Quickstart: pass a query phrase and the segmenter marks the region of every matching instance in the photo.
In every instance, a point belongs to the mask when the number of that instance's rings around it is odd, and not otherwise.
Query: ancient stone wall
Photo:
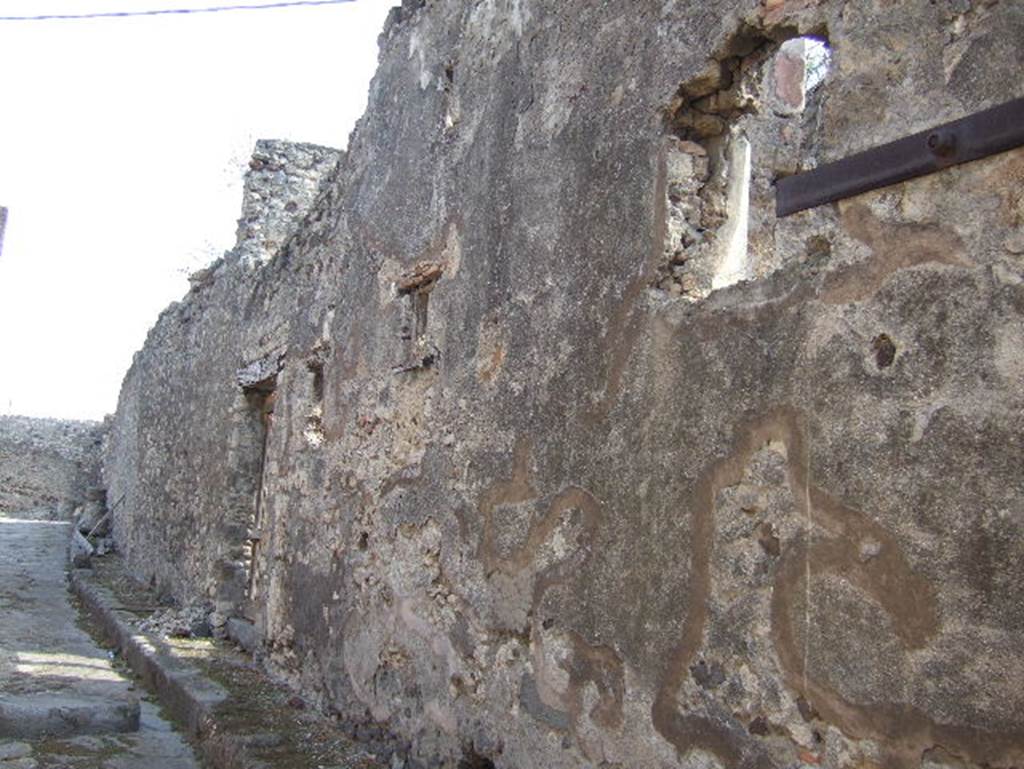
[[[136,573],[159,581],[183,600],[207,599],[218,618],[253,623],[260,658],[327,710],[383,725],[414,760],[431,766],[565,767],[1010,767],[1024,762],[1024,594],[1018,566],[1024,556],[1024,375],[1023,152],[1018,150],[777,220],[772,185],[777,178],[1020,96],[1024,6],[1010,2],[895,0],[891,2],[584,0],[407,1],[389,17],[368,111],[310,213],[296,212],[297,231],[260,267],[229,257],[161,318],[125,381],[106,465],[111,494],[128,493],[115,527]],[[809,41],[828,41],[832,68],[814,90],[796,77]]]
[[[51,420],[14,416],[0,416],[0,512],[12,513],[48,510],[55,516],[67,518],[76,506],[84,502],[87,489],[99,483],[99,467],[104,429],[101,423]]]
[[[252,264],[263,264],[274,256],[293,233],[317,195],[325,177],[337,166],[342,153],[333,149],[314,145],[261,139],[256,144],[246,177],[243,195],[242,215],[238,222],[236,256]]]
[[[115,521],[120,546],[136,559],[141,574],[181,600],[213,602],[225,612],[243,601],[246,580],[241,555],[251,528],[263,446],[259,388],[248,387],[240,377],[247,364],[279,359],[287,350],[291,325],[304,317],[299,298],[311,291],[311,265],[293,261],[290,240],[300,224],[308,234],[318,228],[333,194],[327,189],[315,208],[321,185],[333,178],[341,153],[329,148],[275,141],[259,141],[247,174],[236,247],[220,260],[190,276],[191,291],[162,313],[125,377],[105,459],[110,498],[126,500]],[[304,243],[305,234],[292,240]]]

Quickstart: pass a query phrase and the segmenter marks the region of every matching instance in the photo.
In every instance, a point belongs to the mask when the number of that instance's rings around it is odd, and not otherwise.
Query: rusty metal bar
[[[776,183],[776,215],[780,217],[937,171],[1024,145],[1024,97],[865,151],[809,171],[780,179]]]

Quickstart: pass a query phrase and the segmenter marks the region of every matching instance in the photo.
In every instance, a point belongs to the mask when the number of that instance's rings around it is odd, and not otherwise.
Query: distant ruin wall
[[[106,462],[111,495],[127,494],[115,528],[133,569],[186,601],[205,600],[218,618],[254,623],[263,662],[343,719],[380,722],[414,766],[599,767],[949,769],[1020,766],[1024,760],[1024,477],[1024,247],[1024,152],[1018,150],[782,219],[774,217],[773,180],[1022,95],[1024,5],[1007,2],[926,2],[574,0],[407,1],[389,17],[367,113],[310,211],[296,210],[296,231],[260,267],[229,256],[161,317],[125,380]],[[810,93],[781,43],[803,33],[829,41],[833,68]]]
[[[262,448],[259,416],[253,410],[251,393],[238,384],[237,371],[247,363],[285,352],[293,323],[303,322],[304,310],[295,303],[314,289],[316,278],[309,265],[292,261],[291,252],[320,226],[333,194],[320,188],[334,178],[342,153],[335,149],[278,141],[259,141],[247,172],[236,247],[221,259],[190,276],[191,291],[162,313],[124,379],[105,462],[110,499],[125,499],[115,521],[119,544],[133,559],[140,572],[183,600],[210,601],[225,610],[238,606],[245,593],[240,554],[250,529]],[[293,238],[300,224],[305,234]]]
[[[48,510],[57,517],[68,518],[75,506],[84,502],[88,488],[99,483],[99,466],[104,429],[101,423],[66,421],[0,415],[0,512],[11,513]]]

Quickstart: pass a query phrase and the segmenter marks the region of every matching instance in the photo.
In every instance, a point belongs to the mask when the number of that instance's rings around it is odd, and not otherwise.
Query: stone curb
[[[132,669],[156,695],[169,714],[191,740],[208,765],[216,769],[266,769],[268,764],[253,757],[245,744],[252,738],[225,733],[220,727],[215,710],[229,695],[224,689],[204,676],[196,669],[166,650],[159,641],[135,629],[129,620],[136,615],[118,608],[116,597],[106,588],[94,582],[89,571],[72,568],[69,572],[70,590],[79,597],[91,617],[99,624],[106,639],[116,646]]]

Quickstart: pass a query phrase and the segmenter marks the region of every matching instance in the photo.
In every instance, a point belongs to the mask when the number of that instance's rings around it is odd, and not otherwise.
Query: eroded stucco
[[[114,527],[136,574],[220,615],[254,623],[261,661],[346,722],[381,722],[412,764],[517,767],[1013,767],[1024,761],[1022,535],[1022,377],[1024,154],[1018,150],[778,220],[772,180],[1019,96],[1024,9],[1012,2],[616,2],[405,2],[385,28],[369,108],[338,165],[296,211],[295,230],[266,260],[244,260],[237,249],[159,320],[125,380],[106,460],[109,496],[127,495]],[[729,181],[740,137],[750,148],[742,270],[716,282],[716,240],[742,195]],[[778,47],[801,34],[829,40],[833,69],[812,94],[796,93]],[[701,247],[675,240],[685,222],[702,226]]]

